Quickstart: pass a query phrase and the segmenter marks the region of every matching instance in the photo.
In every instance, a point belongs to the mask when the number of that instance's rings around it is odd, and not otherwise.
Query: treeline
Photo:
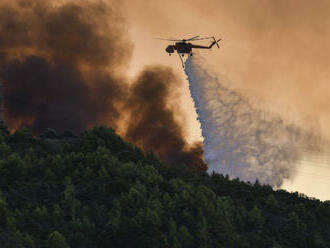
[[[106,127],[97,127],[75,136],[69,132],[59,135],[53,130],[49,129],[38,138],[34,137],[29,130],[23,129],[10,134],[6,126],[2,124],[0,138],[0,248],[39,247],[55,248],[130,247],[152,248],[229,247],[274,247],[330,247],[330,206],[328,202],[324,202],[281,190],[273,192],[272,187],[261,185],[257,182],[252,185],[217,174],[210,175],[189,169],[189,165],[177,164],[165,165],[151,153],[145,154],[138,148],[126,142],[111,129]]]

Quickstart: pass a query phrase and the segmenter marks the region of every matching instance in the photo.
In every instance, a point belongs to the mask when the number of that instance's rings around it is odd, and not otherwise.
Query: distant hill
[[[132,247],[150,248],[163,247],[176,248],[203,247],[259,247],[272,248],[297,247],[330,247],[330,204],[295,193],[289,193],[283,190],[273,191],[271,187],[261,185],[257,182],[252,185],[217,174],[209,175],[205,173],[191,171],[188,165],[179,164],[165,165],[151,153],[145,154],[138,148],[125,141],[111,129],[106,127],[97,127],[75,136],[68,132],[60,136],[53,130],[49,129],[37,139],[26,129],[10,134],[2,123],[0,139],[0,248],[39,247],[57,248]]]

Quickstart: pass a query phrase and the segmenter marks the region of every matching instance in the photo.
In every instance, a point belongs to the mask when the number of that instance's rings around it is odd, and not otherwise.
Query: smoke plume
[[[178,124],[175,118],[173,107],[169,106],[170,101],[175,101],[172,93],[180,82],[169,68],[157,67],[151,67],[142,72],[132,87],[131,96],[126,104],[131,113],[130,120],[126,135],[128,139],[142,147],[146,150],[151,150],[156,152],[160,157],[169,162],[174,159],[174,161],[188,164],[197,170],[206,170],[206,165],[202,158],[203,152],[201,144],[197,143],[193,145],[188,145],[185,140],[183,130]]]
[[[254,108],[243,96],[227,87],[216,78],[211,76],[202,66],[203,61],[195,57],[190,57],[186,62],[186,73],[188,77],[190,89],[201,124],[204,143],[205,159],[209,166],[209,170],[218,172],[239,178],[246,181],[255,181],[257,178],[260,182],[276,186],[280,186],[284,179],[288,179],[295,173],[296,165],[304,152],[315,152],[319,150],[318,142],[318,138],[292,125],[286,124],[282,119],[271,116]]]
[[[2,1],[0,11],[0,38],[1,68],[0,75],[4,81],[5,89],[4,93],[6,114],[8,124],[11,128],[30,127],[33,131],[38,132],[48,127],[53,127],[59,130],[70,129],[78,132],[95,124],[105,122],[115,126],[120,114],[117,106],[125,94],[125,90],[122,79],[114,73],[108,73],[109,69],[116,70],[128,62],[133,47],[123,31],[124,27],[120,22],[114,22],[117,18],[108,6],[100,3],[69,2],[60,6],[53,6],[50,1],[16,1],[9,5]]]
[[[7,123],[11,130],[28,127],[37,135],[50,126],[58,131],[71,130],[77,133],[92,126],[103,124],[108,125],[125,134],[133,142],[146,150],[152,150],[167,162],[182,162],[200,169],[206,169],[200,144],[189,146],[185,140],[184,131],[179,122],[174,118],[178,111],[168,106],[168,102],[173,97],[172,93],[179,81],[171,71],[163,67],[146,68],[131,86],[125,71],[130,62],[133,46],[127,34],[126,26],[115,5],[101,1],[33,1],[17,0],[10,3],[0,0],[0,76],[4,85],[5,112]],[[123,122],[128,127],[125,133]],[[126,116],[131,116],[127,124]]]

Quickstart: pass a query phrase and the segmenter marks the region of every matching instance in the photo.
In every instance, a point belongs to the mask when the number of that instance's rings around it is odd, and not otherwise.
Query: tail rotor
[[[218,46],[216,47],[220,48],[219,44],[217,43],[222,40],[220,39],[216,40],[214,36],[212,37],[214,41],[214,43]]]

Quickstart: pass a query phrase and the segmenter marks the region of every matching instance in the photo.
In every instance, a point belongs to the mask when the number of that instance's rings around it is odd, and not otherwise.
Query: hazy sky
[[[155,0],[126,0],[120,6],[126,18],[130,35],[134,42],[135,46],[134,54],[129,69],[131,75],[137,73],[145,64],[159,64],[172,66],[184,81],[184,76],[179,59],[175,56],[169,57],[164,50],[168,43],[164,41],[155,40],[156,37],[185,38],[197,35],[206,36],[214,35],[223,39],[221,48],[202,52],[208,63],[211,70],[226,80],[232,88],[237,90],[246,95],[251,102],[263,109],[280,115],[289,122],[293,122],[305,129],[311,130],[325,138],[330,139],[330,106],[328,102],[330,91],[329,77],[330,55],[330,2],[325,0],[312,1],[304,0],[186,0],[179,1],[173,0],[164,1]],[[330,180],[325,177],[330,174],[327,156],[320,158],[305,158],[295,179],[284,186],[291,190],[300,190],[308,194],[325,199],[330,199]],[[182,89],[182,106],[191,139],[198,139],[200,134],[199,127],[187,87]]]
[[[329,125],[330,121],[328,115],[330,107],[327,103],[330,94],[329,77],[330,54],[328,46],[330,42],[330,18],[328,14],[330,10],[330,1],[280,0],[243,0],[231,1],[227,0],[181,1],[144,1],[126,1],[125,11],[129,22],[129,29],[135,44],[135,56],[132,62],[132,70],[149,63],[159,63],[173,66],[181,72],[177,58],[165,56],[164,47],[168,44],[162,41],[154,40],[155,37],[172,37],[177,38],[198,35],[214,35],[223,38],[222,48],[218,51],[204,53],[213,69],[224,76],[232,82],[234,88],[238,88],[264,102],[267,107],[278,105],[281,113],[295,113],[297,120],[314,129],[320,128],[323,133],[330,135]]]

